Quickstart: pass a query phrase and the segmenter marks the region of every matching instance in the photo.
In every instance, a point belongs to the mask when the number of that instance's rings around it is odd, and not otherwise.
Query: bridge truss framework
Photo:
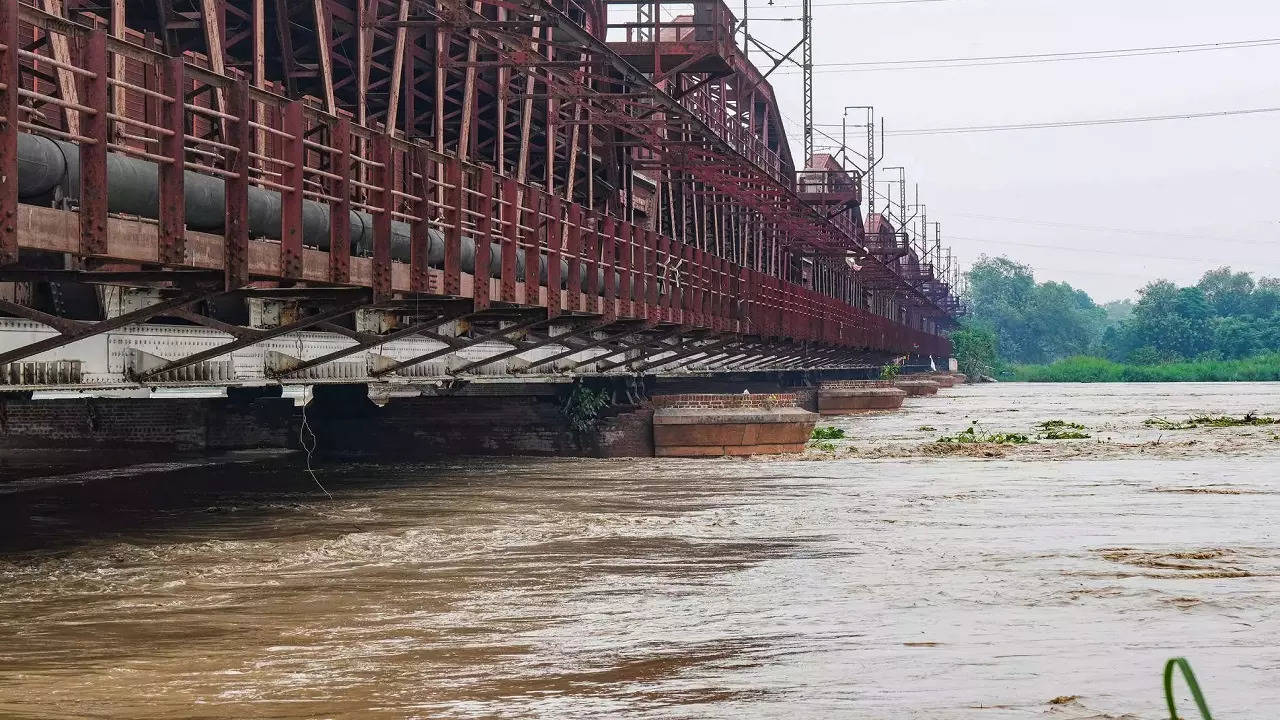
[[[499,374],[646,372],[843,367],[903,354],[950,354],[943,331],[959,307],[948,287],[925,269],[887,257],[864,235],[856,200],[832,208],[803,201],[771,87],[733,44],[734,18],[718,0],[692,3],[402,0],[25,0],[0,5],[0,287],[0,314],[0,385],[35,387],[127,383],[315,382]],[[54,139],[78,148],[77,173],[37,200],[21,196],[30,168],[19,165],[20,135]],[[153,211],[122,212],[114,192],[122,158],[155,167]],[[89,318],[38,295],[43,288],[91,288],[99,307]],[[200,178],[217,178],[223,195],[214,219],[191,213],[190,185]],[[254,213],[265,192],[278,209],[265,222]]]

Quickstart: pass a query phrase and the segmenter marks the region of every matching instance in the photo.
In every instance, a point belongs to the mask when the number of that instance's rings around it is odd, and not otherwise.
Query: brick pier
[[[740,456],[802,452],[819,416],[800,407],[797,395],[789,393],[767,393],[763,394],[686,394],[654,397],[653,435],[655,455],[685,457],[735,455]]]

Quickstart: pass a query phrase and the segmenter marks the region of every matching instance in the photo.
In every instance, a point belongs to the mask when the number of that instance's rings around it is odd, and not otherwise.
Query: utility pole
[[[905,167],[899,166],[885,167],[886,172],[895,171],[899,174],[897,180],[891,179],[885,182],[897,184],[898,194],[898,201],[896,217],[900,232],[906,233],[906,208]],[[886,213],[892,217],[894,216],[892,196],[886,192]]]
[[[813,113],[813,54],[811,0],[802,0],[802,39],[803,101],[804,147],[805,156],[802,162],[807,165],[813,154],[813,138],[814,134]]]
[[[866,112],[866,125],[857,125],[853,127],[864,127],[866,131],[867,150],[865,157],[867,165],[863,174],[865,183],[865,194],[868,218],[874,212],[875,202],[875,167],[878,161],[875,155],[875,123],[874,106],[845,106],[842,117],[842,150],[847,158],[848,139],[847,135],[849,110],[861,110]]]
[[[941,238],[940,223],[935,223],[935,236],[934,249],[935,257],[940,257],[941,251]]]
[[[927,210],[925,205],[918,205],[921,218],[922,240],[927,248],[928,242],[928,233]]]

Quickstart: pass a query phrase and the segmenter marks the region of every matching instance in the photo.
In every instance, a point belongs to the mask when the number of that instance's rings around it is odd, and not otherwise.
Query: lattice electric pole
[[[875,199],[874,172],[876,163],[874,143],[874,108],[870,106],[846,106],[843,111],[841,145],[846,158],[848,150],[848,110],[863,110],[866,114],[866,125],[857,125],[853,127],[865,127],[867,134],[867,152],[864,158],[867,165],[862,174],[866,184],[866,202],[868,219],[874,211]]]
[[[813,56],[811,0],[802,0],[802,37],[803,102],[804,146],[804,157],[803,162],[806,166],[813,154],[813,137],[814,133],[813,114]]]
[[[935,237],[934,248],[935,258],[940,258],[941,253],[940,224],[939,222],[935,222]]]

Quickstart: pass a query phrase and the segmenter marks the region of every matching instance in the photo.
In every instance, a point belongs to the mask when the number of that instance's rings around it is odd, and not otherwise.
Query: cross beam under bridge
[[[295,321],[274,331],[253,330],[262,337],[239,335],[198,324],[129,324],[82,338],[0,366],[0,392],[60,390],[92,391],[137,388],[334,384],[364,383],[392,387],[475,381],[571,380],[577,377],[711,375],[736,372],[875,367],[889,361],[887,354],[752,338],[713,341],[667,326],[637,327],[625,320],[611,324],[572,317],[538,326],[505,312],[452,314],[442,305],[428,319],[382,333],[338,333],[317,328],[319,321]],[[0,352],[14,353],[22,347],[45,347],[62,337],[57,330],[29,319],[0,318]],[[349,309],[343,305],[325,316]]]

